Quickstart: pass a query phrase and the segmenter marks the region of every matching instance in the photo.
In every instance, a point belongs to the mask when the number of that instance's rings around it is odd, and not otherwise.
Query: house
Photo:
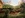
[[[1,0],[0,1],[0,8],[2,8],[3,4]]]

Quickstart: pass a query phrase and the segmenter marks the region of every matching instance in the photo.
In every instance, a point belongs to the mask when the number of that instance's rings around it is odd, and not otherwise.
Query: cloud
[[[9,2],[10,3],[10,5],[16,6],[16,5],[19,5],[21,3],[21,0],[3,0],[4,2]],[[10,2],[9,1],[10,1]]]
[[[11,0],[11,5],[16,6],[17,4],[18,6],[21,1],[22,0]]]

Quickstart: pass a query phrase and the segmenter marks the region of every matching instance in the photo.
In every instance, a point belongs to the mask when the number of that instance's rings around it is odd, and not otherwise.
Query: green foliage
[[[9,18],[20,18],[25,17],[24,13],[23,15],[17,16],[19,17],[14,17],[10,16]],[[11,5],[7,5],[7,4],[2,7],[4,8],[12,8],[12,6]],[[21,8],[19,7],[21,6],[16,6],[17,9]],[[22,5],[23,5],[23,4],[22,3]]]
[[[12,6],[10,5],[5,4],[7,5],[3,5],[3,8],[12,8]]]
[[[5,4],[4,3],[3,8],[12,8],[14,6],[6,4]],[[16,6],[16,8],[20,8],[20,6]]]

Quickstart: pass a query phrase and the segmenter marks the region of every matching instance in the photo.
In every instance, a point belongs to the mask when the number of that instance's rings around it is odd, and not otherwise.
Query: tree
[[[4,3],[3,8],[12,8],[12,6],[10,5],[5,4]]]

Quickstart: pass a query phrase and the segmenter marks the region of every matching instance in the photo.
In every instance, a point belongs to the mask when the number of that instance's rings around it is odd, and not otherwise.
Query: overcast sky
[[[11,1],[11,5],[15,5],[19,3],[17,2],[20,0],[11,0]],[[2,1],[6,2],[10,1],[10,0],[4,0]]]

